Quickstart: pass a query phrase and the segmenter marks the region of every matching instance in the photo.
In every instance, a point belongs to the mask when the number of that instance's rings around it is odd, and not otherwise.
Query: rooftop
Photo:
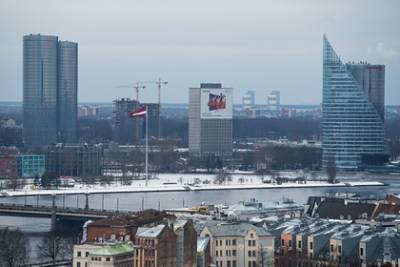
[[[137,232],[136,236],[138,237],[151,238],[157,238],[162,231],[163,231],[166,226],[167,225],[162,224],[149,228],[140,227]]]
[[[116,256],[118,255],[132,252],[133,254],[134,249],[132,245],[124,243],[124,244],[107,245],[89,254],[92,256]]]
[[[220,223],[216,224],[207,224],[206,227],[210,232],[213,236],[221,237],[222,236],[246,236],[247,234],[250,230],[254,230],[257,234],[259,236],[269,236],[270,234],[268,231],[263,228],[254,226],[254,225],[247,223]]]

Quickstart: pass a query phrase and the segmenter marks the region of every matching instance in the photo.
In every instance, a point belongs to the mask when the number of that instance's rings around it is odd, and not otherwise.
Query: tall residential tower
[[[70,42],[60,42],[56,36],[38,35],[30,35],[23,36],[23,140],[26,147],[39,147],[57,142],[72,143],[77,142],[77,44]]]
[[[385,69],[385,65],[372,65],[364,62],[343,64],[338,56],[325,36],[323,38],[323,103],[322,132],[323,166],[328,166],[331,162],[335,162],[336,166],[341,169],[356,169],[360,167],[363,162],[374,162],[381,161],[385,156],[384,129],[384,89]]]

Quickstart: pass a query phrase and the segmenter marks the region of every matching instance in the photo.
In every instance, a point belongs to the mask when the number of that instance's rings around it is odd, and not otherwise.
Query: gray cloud
[[[133,94],[129,89],[114,89],[115,85],[131,83],[138,80],[147,80],[162,77],[170,82],[162,98],[168,102],[187,102],[187,88],[204,81],[218,81],[235,88],[235,101],[239,102],[245,90],[255,90],[258,103],[265,103],[267,92],[280,89],[283,103],[317,103],[321,102],[322,72],[322,34],[326,33],[339,54],[346,60],[365,60],[385,64],[387,73],[386,92],[388,103],[398,103],[400,98],[399,82],[400,61],[394,60],[398,55],[400,39],[399,31],[400,19],[396,11],[400,9],[400,2],[395,0],[384,1],[322,1],[256,0],[248,2],[231,0],[211,1],[170,0],[128,1],[54,1],[50,0],[32,1],[2,0],[0,6],[0,100],[22,100],[22,36],[29,33],[56,34],[62,39],[77,41],[79,45],[79,101],[110,101],[118,96],[125,97]],[[155,88],[150,87],[143,94],[144,99],[150,101],[155,100]],[[374,53],[367,53],[370,46]]]

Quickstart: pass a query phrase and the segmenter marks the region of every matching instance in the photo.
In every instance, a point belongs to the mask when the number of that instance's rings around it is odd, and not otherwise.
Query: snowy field
[[[272,183],[263,183],[260,176],[243,172],[241,173],[235,173],[231,175],[231,181],[220,184],[213,184],[215,174],[159,174],[157,179],[149,179],[147,187],[144,180],[136,180],[132,181],[131,185],[123,185],[117,182],[107,185],[102,185],[98,184],[92,185],[79,184],[77,183],[72,187],[46,190],[44,189],[32,189],[29,185],[23,189],[14,191],[10,190],[4,190],[0,192],[2,196],[48,195],[59,194],[73,194],[120,193],[163,192],[192,191],[223,190],[258,189],[272,189],[291,188],[346,187],[369,186],[383,186],[383,183],[376,181],[359,181],[359,179],[354,179],[354,182],[348,181],[332,184],[325,181],[289,182],[280,184]],[[269,177],[265,176],[264,181],[271,181]]]

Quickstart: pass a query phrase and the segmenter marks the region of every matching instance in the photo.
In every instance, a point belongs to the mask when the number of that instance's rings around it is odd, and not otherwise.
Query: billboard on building
[[[233,89],[229,88],[221,88],[215,89],[201,88],[201,110],[200,108],[201,115],[201,119],[232,119],[233,99]]]

